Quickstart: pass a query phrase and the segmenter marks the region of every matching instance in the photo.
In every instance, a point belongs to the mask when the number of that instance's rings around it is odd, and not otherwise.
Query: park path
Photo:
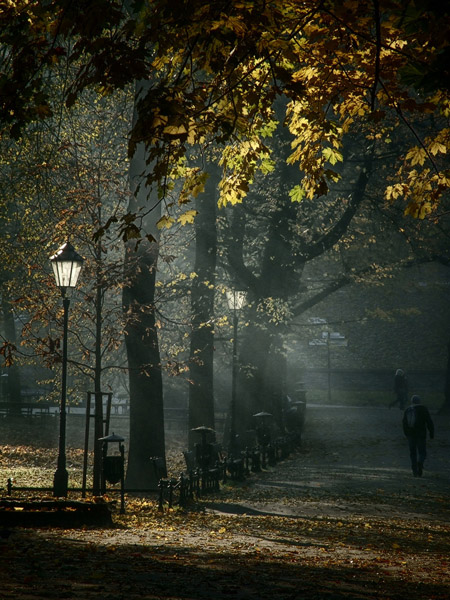
[[[4,560],[0,564],[1,598],[16,600],[41,600],[52,598],[73,600],[144,599],[202,600],[235,598],[240,600],[297,599],[320,600],[447,600],[449,596],[449,518],[450,422],[435,414],[436,439],[429,443],[429,456],[423,478],[414,478],[410,472],[406,442],[401,431],[401,411],[370,407],[352,408],[308,406],[302,448],[277,465],[242,482],[229,482],[216,494],[202,498],[187,511],[159,511],[144,499],[129,500],[126,514],[111,528],[87,528],[67,530],[18,531],[0,545]]]
[[[428,456],[422,478],[414,478],[411,473],[407,443],[401,427],[402,411],[380,407],[351,407],[308,405],[302,445],[298,452],[272,469],[259,475],[253,485],[246,489],[235,509],[288,516],[331,516],[363,514],[370,516],[400,514],[404,517],[450,520],[450,417],[431,413],[436,427],[435,440],[428,440]]]

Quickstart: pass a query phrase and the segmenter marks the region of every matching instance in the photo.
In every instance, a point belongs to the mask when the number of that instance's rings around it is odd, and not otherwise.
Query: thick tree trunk
[[[237,412],[237,427],[240,434],[249,429],[253,429],[256,423],[253,415],[259,412],[267,412],[273,416],[273,422],[279,430],[283,430],[282,401],[285,390],[286,368],[286,361],[281,349],[281,333],[271,334],[263,327],[250,325],[247,329],[245,337],[241,346],[240,361],[242,368],[239,375]],[[247,315],[247,319],[251,322],[253,317]],[[259,315],[255,315],[256,320]]]
[[[123,306],[125,321],[125,341],[128,361],[130,394],[130,436],[126,483],[127,489],[157,489],[158,482],[156,475],[151,468],[150,457],[165,458],[165,440],[162,377],[158,338],[155,322],[155,288],[158,253],[158,231],[156,224],[161,214],[160,204],[156,190],[146,187],[146,175],[155,165],[147,166],[145,147],[139,145],[132,159],[130,167],[130,186],[132,193],[129,205],[129,213],[139,213],[141,208],[146,207],[141,230],[142,235],[151,235],[155,241],[151,242],[144,240],[136,247],[135,240],[131,239],[126,245],[125,256],[125,282],[123,292]],[[145,90],[146,82],[137,83],[136,100]]]
[[[265,374],[269,352],[266,333],[255,324],[251,315],[246,315],[250,324],[240,346],[239,359],[240,370],[238,376],[236,411],[236,428],[238,435],[242,435],[245,431],[254,429],[255,425],[253,415],[261,411],[268,412],[270,407],[267,403]]]
[[[192,326],[190,345],[189,425],[189,448],[199,439],[190,431],[194,428],[203,425],[214,429],[214,396],[213,373],[214,341],[214,326],[212,320],[214,312],[214,289],[217,247],[216,218],[216,196],[217,178],[212,170],[204,192],[197,199],[196,207],[198,212],[195,222],[196,244],[195,265],[194,269],[197,276],[193,280],[191,292]]]
[[[288,200],[280,199],[278,211],[273,211],[266,245],[262,259],[260,275],[252,290],[254,300],[251,313],[246,316],[252,325],[247,329],[241,345],[241,364],[243,368],[239,378],[240,383],[239,388],[238,428],[240,433],[255,426],[253,415],[259,412],[267,412],[273,415],[273,421],[281,431],[282,426],[281,403],[284,384],[284,367],[281,353],[283,326],[275,326],[263,311],[258,310],[259,305],[263,306],[266,299],[287,302],[299,285],[301,266],[295,259],[292,249],[292,230],[291,225],[296,215],[296,207]]]
[[[239,420],[238,425],[240,432],[245,431],[253,421],[251,415],[261,411],[272,413],[276,423],[282,429],[281,405],[284,385],[281,349],[282,345],[281,341],[285,325],[275,326],[262,313],[258,313],[257,305],[267,299],[286,302],[297,293],[301,285],[301,273],[305,263],[328,251],[341,237],[347,229],[357,209],[362,203],[369,177],[370,156],[367,171],[362,171],[357,180],[351,200],[346,210],[319,242],[303,249],[300,258],[296,258],[292,248],[294,230],[290,225],[295,222],[295,210],[289,200],[280,199],[279,211],[273,212],[266,246],[261,263],[260,275],[255,282],[251,276],[246,277],[254,298],[254,313],[247,318],[254,324],[248,330],[241,346],[241,358],[240,362],[243,367],[240,378]],[[243,280],[246,275],[242,257],[231,255],[232,263]],[[234,248],[238,248],[242,256],[242,246],[235,244]]]
[[[156,272],[157,250],[155,246],[153,252],[140,250],[137,257],[133,248],[128,246],[126,257],[127,266],[133,267],[134,274],[130,282],[124,287],[123,302],[126,321],[125,338],[128,359],[130,394],[130,441],[126,483],[127,489],[157,489],[158,482],[151,468],[150,457],[165,457],[165,439],[161,367],[157,331],[155,325],[154,294]]]

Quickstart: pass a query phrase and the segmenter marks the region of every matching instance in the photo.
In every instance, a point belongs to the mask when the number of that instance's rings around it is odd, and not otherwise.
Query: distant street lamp
[[[56,284],[60,289],[63,300],[64,315],[63,330],[62,370],[61,387],[60,424],[58,458],[57,467],[54,477],[53,494],[57,497],[66,497],[68,489],[68,473],[66,467],[66,398],[67,376],[67,344],[68,322],[68,312],[70,301],[66,294],[67,288],[75,288],[83,262],[83,258],[77,253],[71,244],[68,242],[61,246],[55,254],[50,259],[55,276]]]
[[[246,294],[244,291],[230,290],[227,293],[227,299],[229,308],[233,311],[233,346],[232,369],[232,383],[231,404],[230,429],[229,450],[230,456],[236,452],[236,394],[238,358],[237,355],[237,343],[238,321],[238,311],[242,309],[246,302]]]

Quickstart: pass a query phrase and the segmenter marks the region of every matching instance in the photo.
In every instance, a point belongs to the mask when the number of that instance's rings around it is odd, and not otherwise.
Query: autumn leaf
[[[417,146],[411,148],[406,155],[406,160],[410,162],[411,166],[419,165],[423,165],[427,157],[425,149]]]
[[[194,223],[195,217],[198,213],[198,211],[194,210],[189,210],[182,214],[178,219],[178,221],[181,225],[192,224]]]
[[[292,201],[295,202],[300,202],[305,198],[305,194],[306,194],[304,189],[301,185],[297,185],[289,191],[289,195]]]
[[[172,217],[165,215],[164,215],[158,220],[157,224],[157,228],[161,230],[165,228],[169,229],[175,223],[175,219]]]
[[[325,148],[321,151],[326,160],[332,164],[333,165],[337,163],[338,161],[341,162],[343,161],[343,157],[341,153],[337,150],[330,148]]]
[[[439,153],[446,154],[447,152],[447,148],[444,144],[437,141],[435,141],[430,144],[429,149],[430,153],[435,156]]]

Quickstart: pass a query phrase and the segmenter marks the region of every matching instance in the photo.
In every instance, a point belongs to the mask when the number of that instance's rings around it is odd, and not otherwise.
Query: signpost
[[[331,332],[327,329],[321,332],[321,337],[313,339],[309,341],[309,346],[327,346],[327,354],[328,394],[328,403],[331,404],[331,352],[330,347],[333,346],[347,347],[348,341],[343,334],[336,332]],[[318,319],[314,318],[314,324],[326,324],[326,319]]]

